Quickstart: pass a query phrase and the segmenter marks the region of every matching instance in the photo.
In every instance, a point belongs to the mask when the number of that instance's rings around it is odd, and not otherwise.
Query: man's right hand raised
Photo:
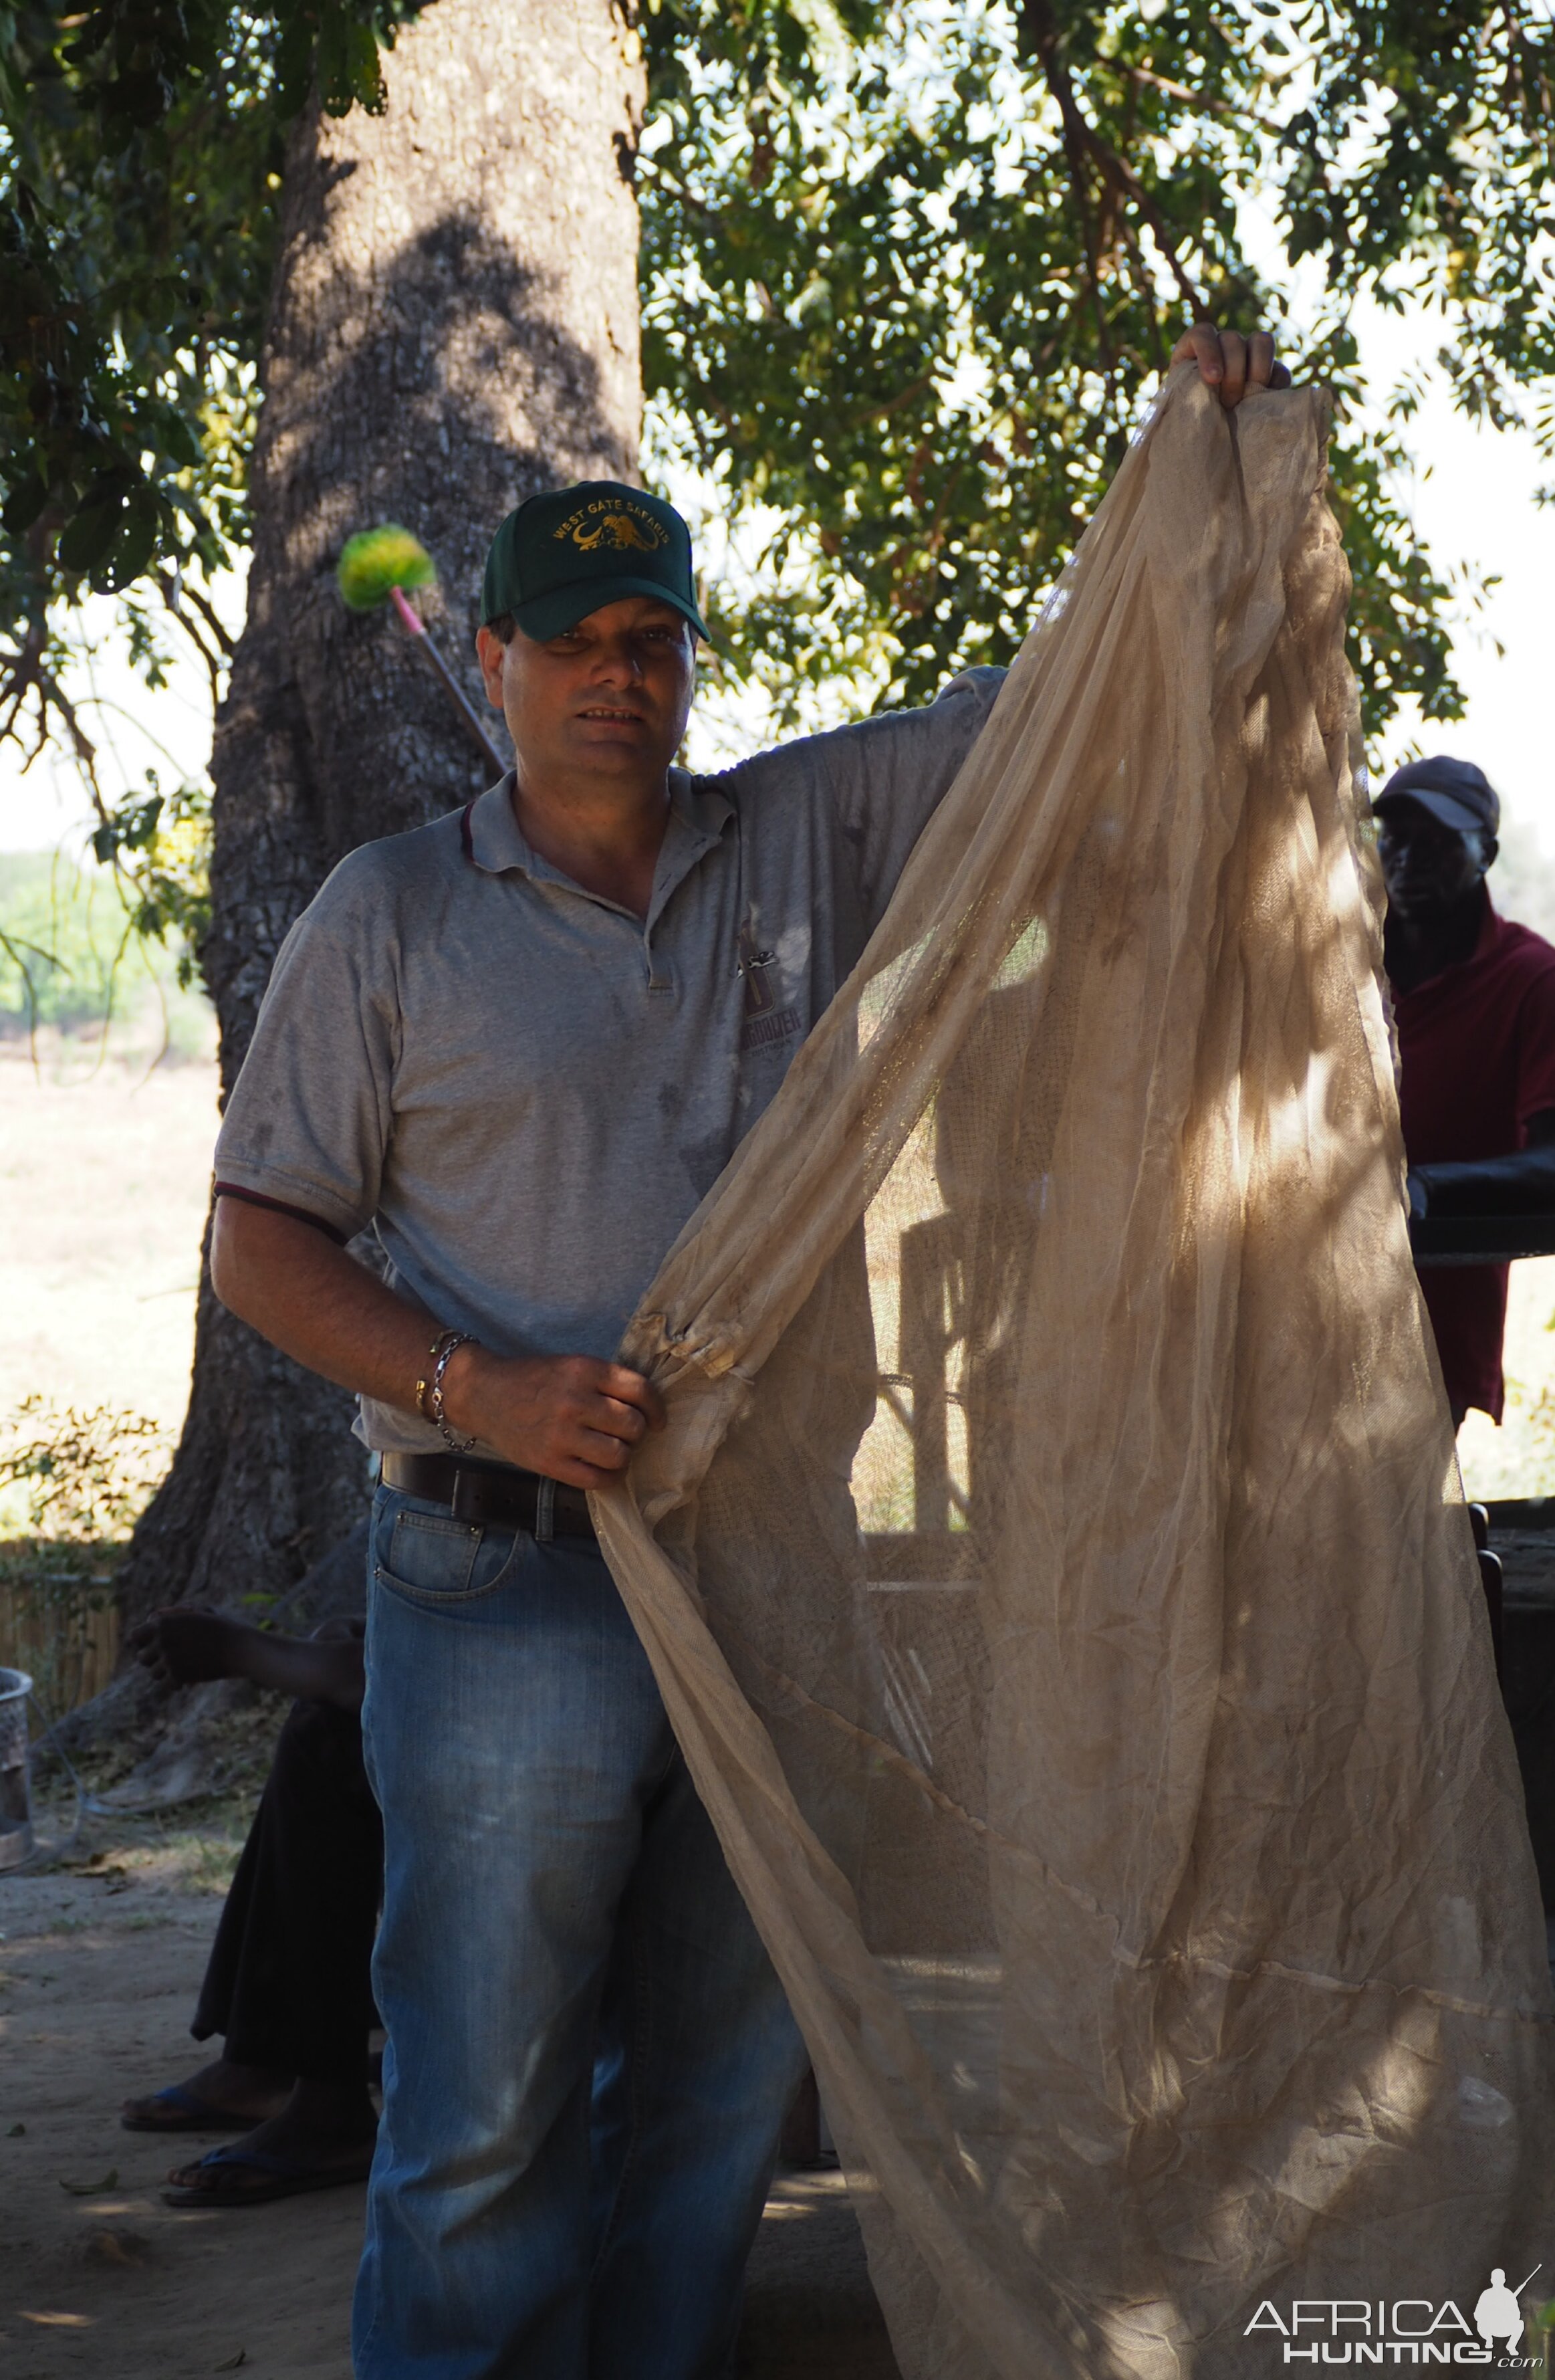
[[[609,1485],[622,1472],[645,1431],[665,1427],[665,1407],[657,1390],[640,1375],[618,1365],[584,1355],[507,1359],[468,1343],[456,1350],[444,1373],[443,1405],[450,1424],[463,1435],[476,1437],[509,1463],[584,1489]]]

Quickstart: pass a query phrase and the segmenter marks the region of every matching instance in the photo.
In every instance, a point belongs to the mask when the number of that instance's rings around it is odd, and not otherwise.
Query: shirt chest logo
[[[778,1008],[780,983],[773,980],[778,953],[760,945],[753,918],[748,912],[739,932],[737,972],[743,984],[743,1024],[740,1046],[742,1053],[767,1048],[797,1037],[801,1030],[799,1010],[791,1004]]]

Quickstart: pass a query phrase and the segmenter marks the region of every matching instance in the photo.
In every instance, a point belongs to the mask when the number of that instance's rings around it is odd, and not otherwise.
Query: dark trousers
[[[364,2079],[368,2033],[377,2022],[369,1970],[383,1876],[382,1824],[364,1770],[360,1723],[356,1715],[316,1702],[297,1702],[283,1728],[269,1779],[223,1912],[191,2029],[197,2040],[224,2034],[226,2058],[235,2063],[285,2071],[310,2081],[352,2084]]]

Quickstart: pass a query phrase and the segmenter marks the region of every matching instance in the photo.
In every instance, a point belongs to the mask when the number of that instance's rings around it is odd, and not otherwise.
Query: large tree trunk
[[[200,955],[220,1019],[223,1087],[236,1075],[279,942],[330,868],[360,842],[411,827],[469,798],[489,772],[390,614],[348,614],[333,582],[339,549],[354,530],[395,519],[420,536],[440,567],[427,616],[477,694],[471,653],[485,545],[502,514],[535,491],[584,477],[634,477],[640,388],[636,287],[637,225],[630,176],[644,88],[635,39],[612,0],[438,0],[405,29],[388,61],[389,106],[384,116],[307,117],[295,138],[285,178],[280,254],[262,370],[263,404],[253,475],[255,537],[247,618],[216,730],[213,921]],[[283,1592],[360,1516],[368,1478],[347,1398],[282,1357],[219,1306],[202,1275],[190,1405],[174,1467],[139,1529],[120,1580],[127,1618],[159,1601]]]

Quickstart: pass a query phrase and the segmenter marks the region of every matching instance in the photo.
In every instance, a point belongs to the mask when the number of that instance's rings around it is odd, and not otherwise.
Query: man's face
[[[1412,799],[1399,795],[1379,814],[1379,852],[1391,908],[1410,924],[1442,917],[1459,906],[1480,882],[1495,849],[1494,839],[1477,831],[1467,832],[1446,826]]]
[[[505,647],[488,628],[478,631],[477,652],[488,697],[503,711],[517,754],[521,783],[535,786],[571,778],[618,780],[627,787],[661,780],[683,736],[694,684],[694,636],[688,623],[670,605],[648,597],[628,597],[601,607],[563,634],[541,642],[516,630]]]

